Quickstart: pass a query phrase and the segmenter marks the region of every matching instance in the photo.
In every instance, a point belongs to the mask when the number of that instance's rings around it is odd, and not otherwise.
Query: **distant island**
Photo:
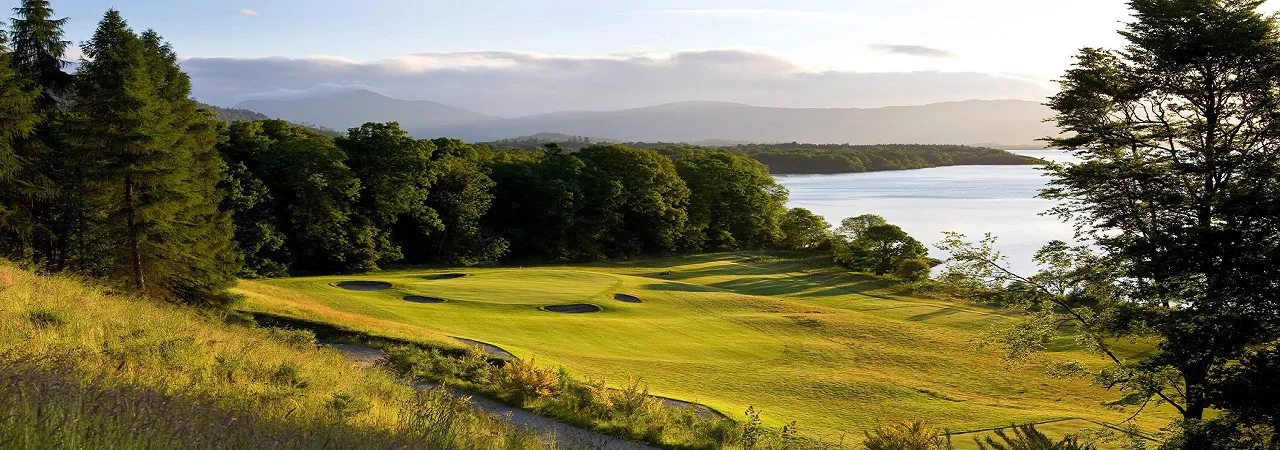
[[[652,149],[671,157],[686,152],[721,150],[742,153],[768,166],[771,174],[780,175],[857,173],[966,165],[1031,165],[1040,163],[1040,159],[1014,154],[1002,149],[957,145],[893,144],[873,145],[780,143],[760,144],[741,144],[730,146],[717,146],[670,143],[631,142],[622,144],[634,148]],[[593,144],[611,142],[606,140],[549,133],[540,134],[482,144],[498,150],[539,150],[549,143],[567,151],[576,151]]]

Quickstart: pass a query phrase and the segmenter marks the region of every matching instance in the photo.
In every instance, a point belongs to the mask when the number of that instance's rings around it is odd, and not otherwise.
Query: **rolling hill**
[[[483,114],[434,102],[398,100],[370,91],[348,91],[325,96],[288,100],[251,100],[239,103],[235,108],[256,111],[271,117],[297,122],[314,124],[339,130],[345,130],[369,122],[400,122],[403,128],[410,129],[429,128],[487,121],[495,118]]]
[[[1016,100],[982,100],[877,108],[778,108],[719,102],[691,101],[615,111],[567,111],[512,118],[499,118],[434,102],[398,100],[368,91],[357,91],[297,100],[257,100],[240,103],[237,108],[253,110],[274,117],[344,130],[368,121],[396,121],[419,138],[445,136],[476,142],[497,140],[547,133],[597,137],[620,141],[641,141],[688,142],[719,140],[743,142],[788,142],[874,144],[883,143],[956,144],[994,143],[1017,146],[1033,146],[1036,139],[1055,133],[1053,125],[1042,122],[1052,112],[1036,102]]]

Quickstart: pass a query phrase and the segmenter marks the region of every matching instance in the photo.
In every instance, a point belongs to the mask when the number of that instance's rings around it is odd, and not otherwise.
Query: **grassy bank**
[[[417,392],[384,372],[354,367],[335,352],[316,348],[309,332],[246,328],[199,315],[196,311],[141,299],[116,297],[72,278],[40,276],[0,263],[0,390],[0,448],[541,448],[535,436],[519,433],[505,422],[472,409],[465,401],[439,391]]]

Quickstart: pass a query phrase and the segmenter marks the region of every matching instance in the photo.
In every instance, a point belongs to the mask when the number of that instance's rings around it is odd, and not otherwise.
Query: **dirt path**
[[[657,450],[651,447],[623,440],[588,430],[575,427],[517,408],[492,400],[462,392],[432,383],[416,382],[413,386],[419,390],[436,389],[445,389],[457,396],[469,398],[471,403],[480,410],[506,418],[514,425],[522,429],[533,431],[548,445],[553,442],[557,448],[572,449],[644,450]],[[355,364],[368,367],[383,357],[382,350],[355,345],[343,344],[334,344],[330,346],[340,352]]]

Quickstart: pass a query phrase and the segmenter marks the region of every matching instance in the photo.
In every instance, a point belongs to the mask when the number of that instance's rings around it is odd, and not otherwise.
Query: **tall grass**
[[[470,391],[583,428],[590,429],[621,438],[667,448],[696,449],[800,449],[833,447],[829,442],[797,438],[795,422],[781,429],[771,429],[763,426],[757,412],[751,408],[738,421],[702,414],[693,407],[680,408],[664,407],[660,399],[651,395],[638,381],[632,380],[619,388],[609,386],[605,380],[578,380],[564,370],[539,365],[534,360],[518,360],[495,364],[477,348],[460,355],[441,350],[410,345],[392,345],[383,347],[388,356],[383,362],[386,367],[412,377]]]
[[[224,324],[218,318],[204,317],[193,310],[143,299],[114,296],[67,276],[38,276],[0,262],[0,390],[0,448],[540,448],[539,440],[492,416],[473,410],[465,401],[441,391],[417,392],[386,372],[355,367],[333,351],[318,349],[308,332],[253,329]]]

